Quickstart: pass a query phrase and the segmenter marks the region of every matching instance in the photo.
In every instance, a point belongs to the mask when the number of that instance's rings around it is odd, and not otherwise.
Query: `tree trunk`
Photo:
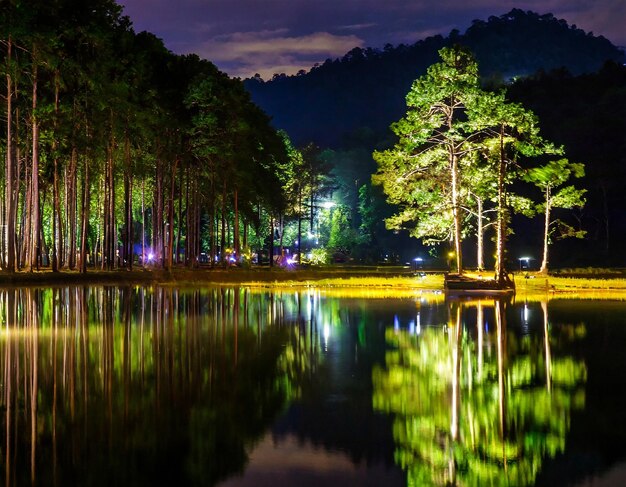
[[[477,267],[479,271],[484,271],[484,234],[483,201],[481,197],[476,197],[477,203]]]
[[[235,258],[239,260],[240,258],[239,223],[238,200],[238,190],[235,185],[234,192],[234,212],[233,235],[233,246]]]
[[[497,219],[496,236],[496,253],[495,278],[499,285],[503,285],[508,279],[505,264],[506,227],[508,217],[506,209],[505,192],[504,182],[506,167],[506,157],[504,143],[504,125],[502,125],[500,132],[500,157],[498,171]]]
[[[186,218],[186,229],[185,252],[185,257],[184,259],[186,267],[191,267],[191,261],[190,257],[191,253],[191,245],[193,240],[193,236],[191,230],[191,209],[192,211],[190,200],[190,183],[192,172],[192,168],[188,167],[187,174],[185,189],[185,196]]]
[[[463,272],[462,261],[462,255],[461,240],[462,242],[460,215],[458,201],[458,158],[453,149],[451,149],[452,153],[450,154],[451,160],[451,190],[452,192],[451,199],[453,214],[454,246],[455,246],[456,262],[457,271],[460,276]]]
[[[269,267],[272,268],[274,263],[273,261],[274,251],[274,221],[273,217],[270,216],[269,223],[270,230],[269,247]]]
[[[15,226],[17,213],[16,196],[16,188],[13,171],[14,166],[13,151],[13,140],[12,129],[13,121],[12,116],[13,86],[10,65],[12,58],[12,39],[10,35],[7,42],[7,55],[6,55],[8,67],[6,72],[7,90],[7,104],[6,151],[5,195],[6,203],[6,213],[5,211],[7,253],[6,270],[11,273],[15,271],[16,267]]]
[[[31,273],[37,264],[39,244],[39,223],[40,219],[39,198],[39,181],[38,177],[39,167],[39,127],[36,113],[38,106],[38,72],[36,52],[36,48],[33,46],[32,97],[32,155],[31,186],[31,213],[27,216],[31,223],[28,261],[27,268]]]
[[[176,158],[171,173],[171,182],[170,195],[168,205],[168,229],[166,237],[167,239],[167,268],[168,270],[172,268],[173,259],[174,229],[174,204],[176,181],[176,173],[179,162],[178,156]]]
[[[544,228],[543,243],[543,252],[542,261],[539,272],[545,274],[548,272],[548,252],[549,232],[550,228],[551,206],[550,199],[551,201],[551,189],[549,185],[546,189],[545,202]]]
[[[78,201],[77,182],[77,150],[74,146],[72,149],[68,177],[66,181],[67,216],[68,214],[69,228],[68,263],[69,269],[74,270],[76,267],[77,243],[77,205]]]
[[[162,268],[164,264],[164,254],[163,249],[164,245],[162,228],[163,218],[163,173],[161,157],[160,154],[157,158],[155,180],[156,184],[155,193],[153,200],[152,236],[152,250],[156,263],[157,261]]]
[[[181,163],[179,171],[179,182],[178,215],[177,227],[176,250],[176,257],[175,261],[178,265],[181,263],[180,258],[181,235],[183,226],[182,223],[182,198],[184,175],[183,164]]]
[[[222,266],[226,266],[226,254],[225,250],[226,240],[226,220],[225,216],[226,208],[226,181],[224,180],[222,189],[221,208],[221,224],[220,247],[220,259]]]
[[[279,253],[280,251],[279,258],[283,259],[282,258],[284,255],[283,241],[284,233],[284,216],[282,213],[279,218]]]
[[[145,249],[145,237],[146,239],[145,230],[145,180],[143,177],[142,180],[141,205],[142,219],[142,237],[141,244],[142,258],[141,262],[143,267],[145,267],[146,256]]]
[[[194,210],[194,253],[193,258],[194,268],[198,267],[200,251],[201,249],[200,234],[201,236],[200,207],[200,197],[198,187],[198,176],[194,180],[193,188]]]
[[[298,185],[298,234],[297,238],[298,246],[297,244],[298,254],[298,263],[300,266],[301,262],[302,246],[301,247],[302,229],[302,190],[301,185]]]
[[[125,160],[124,189],[124,196],[125,232],[123,246],[123,253],[122,258],[126,260],[126,268],[130,271],[132,270],[133,262],[133,248],[134,238],[132,212],[132,171],[131,164],[130,143],[128,133],[126,131],[124,144]]]
[[[87,269],[87,235],[89,219],[90,198],[89,167],[88,161],[85,161],[84,168],[84,173],[83,188],[81,202],[81,225],[80,258],[80,273],[86,273]]]
[[[60,240],[59,235],[61,232],[61,220],[58,183],[58,158],[56,154],[58,129],[59,95],[59,73],[56,69],[54,83],[54,110],[55,114],[54,125],[54,134],[53,149],[54,153],[53,166],[53,192],[52,225],[52,258],[51,267],[53,272],[58,272],[58,251],[60,248],[59,244]]]

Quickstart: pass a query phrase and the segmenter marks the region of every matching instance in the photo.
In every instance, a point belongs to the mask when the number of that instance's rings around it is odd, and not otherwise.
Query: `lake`
[[[44,289],[22,288],[0,290],[0,449],[2,485],[11,486],[36,485],[87,486],[219,485],[224,487],[292,485],[395,486],[407,485],[608,486],[626,484],[626,302],[615,299],[554,299],[518,296],[513,300],[449,298],[438,292],[322,289],[198,288],[94,286]]]

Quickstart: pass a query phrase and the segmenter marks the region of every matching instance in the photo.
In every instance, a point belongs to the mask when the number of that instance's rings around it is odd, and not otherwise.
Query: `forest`
[[[5,271],[30,271],[49,265],[52,269],[129,268],[138,263],[170,268],[174,263],[194,267],[201,263],[242,259],[274,238],[274,232],[296,198],[311,198],[304,159],[297,160],[286,134],[275,131],[265,113],[252,102],[241,81],[219,71],[213,64],[194,55],[176,55],[166,49],[161,41],[149,32],[136,33],[121,7],[111,0],[59,1],[2,2],[0,13],[0,68],[4,79],[1,148],[5,163],[1,169],[0,264]]]
[[[404,231],[389,232],[382,222],[397,210],[386,203],[380,187],[371,185],[371,175],[378,170],[371,153],[391,148],[397,140],[389,127],[407,112],[406,96],[415,80],[424,75],[428,67],[440,61],[438,51],[457,44],[469,47],[478,62],[481,89],[490,92],[505,90],[507,102],[520,104],[537,115],[542,137],[563,148],[570,162],[584,164],[586,174],[576,181],[576,186],[587,189],[585,206],[574,210],[556,210],[556,217],[570,226],[586,231],[584,239],[560,239],[553,235],[553,267],[570,267],[623,265],[622,249],[626,242],[626,201],[624,187],[626,107],[626,72],[624,52],[602,37],[594,35],[549,14],[542,15],[515,9],[506,14],[475,21],[464,33],[454,30],[447,36],[433,36],[410,45],[386,46],[382,49],[354,49],[340,59],[328,60],[310,71],[294,76],[277,75],[269,81],[253,78],[244,82],[255,101],[272,116],[276,126],[289,132],[295,142],[311,140],[325,148],[321,155],[329,166],[336,190],[333,197],[348,216],[352,231],[367,236],[369,244],[352,246],[358,259],[382,260],[388,256],[401,262],[420,254],[438,265],[445,265],[449,245],[423,246]],[[519,256],[533,256],[533,267],[540,268],[544,226],[543,218],[512,214],[509,267],[517,268]],[[470,235],[465,244],[469,265],[478,267],[479,263],[474,257],[477,240]],[[541,199],[541,192],[532,187],[521,192],[533,200]],[[489,249],[495,249],[493,232],[488,232],[484,240]],[[486,259],[491,261],[492,252],[486,251]]]
[[[155,35],[135,32],[130,19],[113,0],[61,0],[53,2],[35,1],[6,1],[0,7],[0,70],[3,76],[0,148],[5,162],[0,171],[0,266],[4,271],[115,269],[149,265],[158,267],[241,264],[309,261],[397,262],[414,253],[416,245],[403,230],[388,231],[383,224],[398,209],[386,203],[381,188],[370,183],[376,168],[371,152],[389,150],[395,142],[387,128],[406,111],[405,97],[413,81],[439,60],[438,50],[456,44],[467,45],[477,58],[482,89],[494,92],[506,86],[507,103],[521,103],[541,120],[541,136],[563,149],[573,164],[586,164],[579,186],[587,189],[585,208],[565,218],[568,227],[586,231],[585,241],[568,245],[572,252],[556,252],[558,265],[566,263],[565,255],[583,264],[620,262],[619,249],[625,238],[623,171],[625,121],[620,108],[626,106],[624,54],[603,37],[596,37],[553,17],[514,10],[503,16],[475,22],[463,35],[453,30],[448,37],[435,36],[408,46],[352,50],[339,60],[330,60],[299,76],[276,75],[272,81],[231,79],[208,60],[171,53]],[[516,253],[542,246],[542,219],[512,215],[513,227],[521,230],[510,241]],[[445,263],[447,246],[433,246],[429,255]],[[600,252],[586,252],[590,239]],[[540,191],[522,195],[540,200]],[[539,53],[536,43],[548,46]]]

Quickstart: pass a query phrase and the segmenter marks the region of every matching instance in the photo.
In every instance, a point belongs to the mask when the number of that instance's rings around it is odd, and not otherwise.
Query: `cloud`
[[[298,36],[289,35],[287,29],[277,29],[254,32],[239,32],[214,37],[197,45],[187,45],[183,50],[187,52],[194,52],[210,60],[233,76],[248,77],[258,73],[266,79],[276,73],[294,74],[303,69],[307,70],[317,62],[323,62],[325,59],[339,57],[355,47],[362,47],[365,41],[354,35],[336,35],[326,32],[319,32]]]
[[[366,23],[354,24],[337,26],[339,30],[345,30],[352,31],[369,29],[373,27],[376,27],[378,25],[375,23],[371,22],[370,23]]]
[[[139,30],[147,29],[163,39],[167,47],[178,53],[196,53],[216,63],[221,69],[234,76],[248,76],[258,72],[266,77],[278,72],[293,73],[329,58],[341,57],[354,47],[382,47],[386,44],[412,43],[431,35],[447,35],[454,27],[464,32],[474,19],[486,19],[492,15],[501,15],[514,8],[536,11],[540,14],[550,13],[597,35],[604,35],[617,45],[626,45],[626,31],[623,27],[623,20],[626,16],[626,0],[472,0],[441,0],[435,5],[429,0],[331,0],[177,0],[117,0],[127,7],[127,12]]]

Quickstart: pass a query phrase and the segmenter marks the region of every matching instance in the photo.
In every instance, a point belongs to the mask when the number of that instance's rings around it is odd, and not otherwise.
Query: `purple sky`
[[[213,62],[222,70],[233,76],[247,77],[259,73],[266,79],[277,73],[293,74],[300,69],[308,70],[315,63],[341,56],[354,47],[382,47],[386,44],[413,43],[427,36],[439,33],[446,36],[454,27],[464,32],[474,18],[485,20],[491,15],[500,16],[515,7],[544,14],[549,12],[583,29],[606,37],[618,46],[626,46],[626,0],[527,0],[523,1],[495,0],[367,0],[118,0],[125,8],[125,14],[131,18],[137,31],[147,30],[161,38],[169,49],[178,54],[194,53]]]

